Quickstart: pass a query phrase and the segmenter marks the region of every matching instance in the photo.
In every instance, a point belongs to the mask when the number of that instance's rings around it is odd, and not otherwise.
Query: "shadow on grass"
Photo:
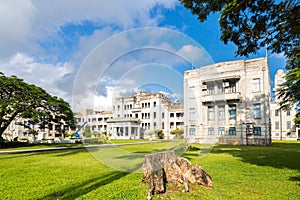
[[[276,143],[271,146],[240,146],[222,145],[218,145],[210,152],[213,154],[230,154],[235,157],[239,157],[243,160],[241,161],[260,166],[268,166],[282,169],[286,168],[300,171],[300,159],[298,159],[300,156],[300,143],[286,143],[280,142],[282,143]]]
[[[87,150],[85,149],[64,149],[62,150],[57,150],[47,151],[35,152],[29,153],[31,152],[26,153],[14,154],[5,154],[0,156],[0,160],[5,160],[19,158],[35,156],[42,155],[50,155],[56,157],[61,157],[66,156],[73,155],[84,152]]]
[[[56,153],[52,156],[61,157],[72,155],[75,155],[79,153],[86,152],[88,151],[85,149],[71,149],[73,150],[58,151],[52,152],[54,153]]]
[[[12,154],[2,155],[0,156],[0,160],[5,160],[18,158],[27,157],[38,155],[42,154],[40,153],[27,153],[25,154]]]
[[[289,178],[288,180],[291,181],[297,182],[297,183],[300,188],[300,175],[298,176],[294,176]]]
[[[104,186],[113,182],[129,174],[130,173],[124,172],[114,171],[114,172],[98,177],[87,180],[85,182],[81,182],[80,184],[73,185],[63,190],[58,191],[46,196],[42,198],[40,198],[40,200],[49,199],[54,199],[58,198],[64,200],[75,199],[87,194],[92,191],[97,189],[102,186]]]

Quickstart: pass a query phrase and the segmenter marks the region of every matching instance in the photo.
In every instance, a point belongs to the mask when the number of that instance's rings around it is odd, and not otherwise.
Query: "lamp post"
[[[264,129],[265,134],[264,132],[265,136],[265,145],[267,145],[267,130],[266,115],[266,102],[265,87],[265,74],[266,68],[264,67],[262,68],[263,74],[263,109],[264,117],[263,121],[264,127],[265,130]]]

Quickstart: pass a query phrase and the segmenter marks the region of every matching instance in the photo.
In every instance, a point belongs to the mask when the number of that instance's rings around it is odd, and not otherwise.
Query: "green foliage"
[[[83,135],[86,137],[91,137],[92,133],[90,125],[86,124],[88,125],[85,125]]]
[[[158,137],[156,138],[163,139],[164,139],[164,134],[162,129],[158,129],[156,130],[147,132],[148,135],[152,137],[154,135]]]
[[[287,82],[282,88],[280,94],[282,100],[281,104],[282,108],[287,107],[293,103],[298,103],[299,107],[300,95],[300,22],[299,14],[300,12],[300,0],[295,0],[278,1],[272,0],[251,0],[247,1],[207,0],[200,1],[196,0],[180,0],[180,2],[194,14],[198,16],[199,21],[204,22],[211,13],[220,13],[219,21],[221,33],[221,40],[226,44],[232,42],[237,46],[236,55],[247,56],[254,53],[257,53],[260,48],[267,46],[272,53],[283,54],[287,60],[286,66],[287,72],[286,78]]]
[[[100,137],[90,138],[86,138],[84,141],[85,144],[105,144],[110,143],[107,138],[106,136],[102,136]]]
[[[159,130],[155,130],[156,133],[159,139],[164,139],[164,134],[162,129],[157,129]]]
[[[184,138],[182,136],[184,132],[184,129],[182,128],[177,128],[175,129],[171,131],[170,130],[170,134],[175,135],[176,138],[179,139]]]
[[[51,122],[58,124],[69,126],[72,128],[74,127],[74,122],[73,113],[71,109],[69,104],[62,99],[56,97],[49,94],[43,89],[32,84],[29,84],[20,79],[15,76],[7,77],[2,73],[0,71],[0,138],[2,138],[2,134],[12,121],[16,118],[21,118],[24,120],[18,124],[28,128],[34,125],[39,125],[40,128],[46,128],[50,126]]]

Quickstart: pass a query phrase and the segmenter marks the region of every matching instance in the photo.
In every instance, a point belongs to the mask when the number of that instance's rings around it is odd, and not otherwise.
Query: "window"
[[[287,121],[286,123],[287,123],[286,127],[287,125],[287,129],[291,129],[291,121]]]
[[[190,120],[194,120],[195,118],[195,108],[190,108],[189,111],[189,118]]]
[[[261,104],[253,104],[253,117],[256,119],[261,118]]]
[[[279,121],[276,121],[275,124],[275,129],[279,129]]]
[[[279,110],[275,110],[275,116],[279,116]]]
[[[287,116],[290,116],[291,115],[290,110],[287,110],[286,113]]]
[[[190,128],[190,135],[195,135],[195,128]]]
[[[162,115],[162,119],[164,119],[164,117],[165,113],[163,111]]]
[[[230,83],[229,90],[230,88],[229,93],[235,93],[236,91],[236,82],[230,82],[229,85]]]
[[[209,127],[208,130],[208,135],[214,135],[214,128],[213,127]]]
[[[156,112],[153,112],[153,118],[156,119]]]
[[[258,78],[256,78],[252,80],[252,91],[254,92],[256,92],[260,91],[260,79]]]
[[[218,134],[221,135],[225,135],[225,131],[224,127],[219,127],[218,130]]]
[[[225,88],[223,86],[223,82],[218,82],[217,85],[218,90],[218,94],[224,94],[225,92]]]
[[[275,129],[279,129],[279,121],[275,121]]]
[[[234,127],[230,127],[229,130],[229,135],[236,135],[236,128]]]
[[[213,83],[209,83],[211,84],[207,84],[208,94],[210,95],[214,95],[215,94],[214,85]]]
[[[225,105],[220,105],[219,107],[218,105],[219,116],[219,120],[225,120]]]
[[[261,135],[261,127],[254,127],[253,130],[253,134],[256,135]]]
[[[236,119],[236,105],[235,104],[231,104],[230,106],[229,104],[229,118],[232,119]]]
[[[153,102],[153,107],[156,107],[156,101]]]
[[[195,86],[191,86],[190,88],[189,86],[189,98],[195,98]]]
[[[214,120],[215,119],[215,115],[214,106],[208,106],[208,120]]]

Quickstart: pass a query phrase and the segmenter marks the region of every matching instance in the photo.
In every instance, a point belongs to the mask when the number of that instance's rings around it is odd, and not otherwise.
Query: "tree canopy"
[[[300,45],[300,20],[299,16],[300,10],[300,0],[240,0],[242,1],[233,0],[180,0],[181,3],[195,15],[197,15],[199,21],[203,23],[211,13],[220,13],[219,22],[221,34],[221,39],[225,44],[232,42],[237,46],[236,55],[246,56],[257,53],[260,48],[267,46],[268,50],[272,53],[280,54],[284,55],[287,60],[286,67],[287,73],[286,78],[286,82],[279,94],[282,98],[281,107],[289,107],[290,103],[299,103],[300,99]]]
[[[21,79],[14,76],[7,77],[2,73],[0,71],[0,143],[2,140],[2,135],[12,121],[18,118],[23,120],[19,120],[19,125],[22,125],[28,128],[32,125],[37,125],[41,128],[49,128],[52,124],[70,126],[68,127],[74,128],[74,120],[73,113],[71,109],[69,104],[62,99],[51,95],[41,88],[36,86],[32,84],[28,84]]]

